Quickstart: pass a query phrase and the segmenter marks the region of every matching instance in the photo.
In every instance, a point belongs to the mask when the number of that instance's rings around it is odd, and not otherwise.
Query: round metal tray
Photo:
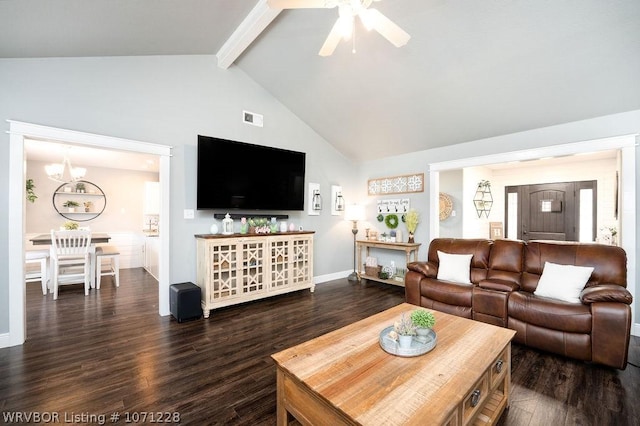
[[[399,343],[388,335],[394,328],[392,325],[382,330],[379,337],[379,343],[383,350],[393,355],[405,357],[413,357],[422,355],[434,349],[437,343],[437,334],[431,328],[424,341],[417,336],[413,336],[412,342],[410,348],[400,348]]]

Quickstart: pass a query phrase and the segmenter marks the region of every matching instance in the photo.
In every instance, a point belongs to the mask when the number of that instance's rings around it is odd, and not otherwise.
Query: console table
[[[358,273],[361,278],[377,281],[400,286],[404,286],[404,282],[400,282],[392,279],[383,279],[376,276],[368,275],[362,270],[363,266],[362,249],[365,247],[366,251],[365,260],[370,254],[370,249],[374,248],[390,250],[404,251],[406,255],[406,263],[418,260],[418,250],[421,244],[419,243],[410,243],[386,242],[370,240],[356,240]]]
[[[195,235],[197,242],[197,276],[196,283],[201,289],[203,316],[207,319],[213,309],[259,299],[303,289],[314,291],[313,274],[313,232],[307,231],[267,234],[244,234],[222,235],[207,234]]]

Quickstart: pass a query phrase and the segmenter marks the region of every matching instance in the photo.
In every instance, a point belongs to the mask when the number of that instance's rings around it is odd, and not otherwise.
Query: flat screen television
[[[201,210],[205,209],[291,211],[304,210],[304,186],[306,153],[198,135],[197,167],[197,209]]]

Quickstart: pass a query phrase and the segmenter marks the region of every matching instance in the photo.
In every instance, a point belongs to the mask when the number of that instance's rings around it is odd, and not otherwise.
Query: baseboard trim
[[[0,334],[0,348],[3,348],[13,346],[11,343],[10,334],[8,333],[3,333],[5,334]]]
[[[320,284],[326,282],[335,280],[348,277],[350,273],[354,272],[351,270],[346,270],[348,271],[344,271],[323,275],[317,276],[313,278],[314,284]]]

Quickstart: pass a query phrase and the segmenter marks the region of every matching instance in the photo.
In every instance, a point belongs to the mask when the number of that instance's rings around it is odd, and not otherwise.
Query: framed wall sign
[[[424,173],[415,174],[402,175],[368,180],[368,195],[376,195],[397,194],[423,192],[424,190]]]

